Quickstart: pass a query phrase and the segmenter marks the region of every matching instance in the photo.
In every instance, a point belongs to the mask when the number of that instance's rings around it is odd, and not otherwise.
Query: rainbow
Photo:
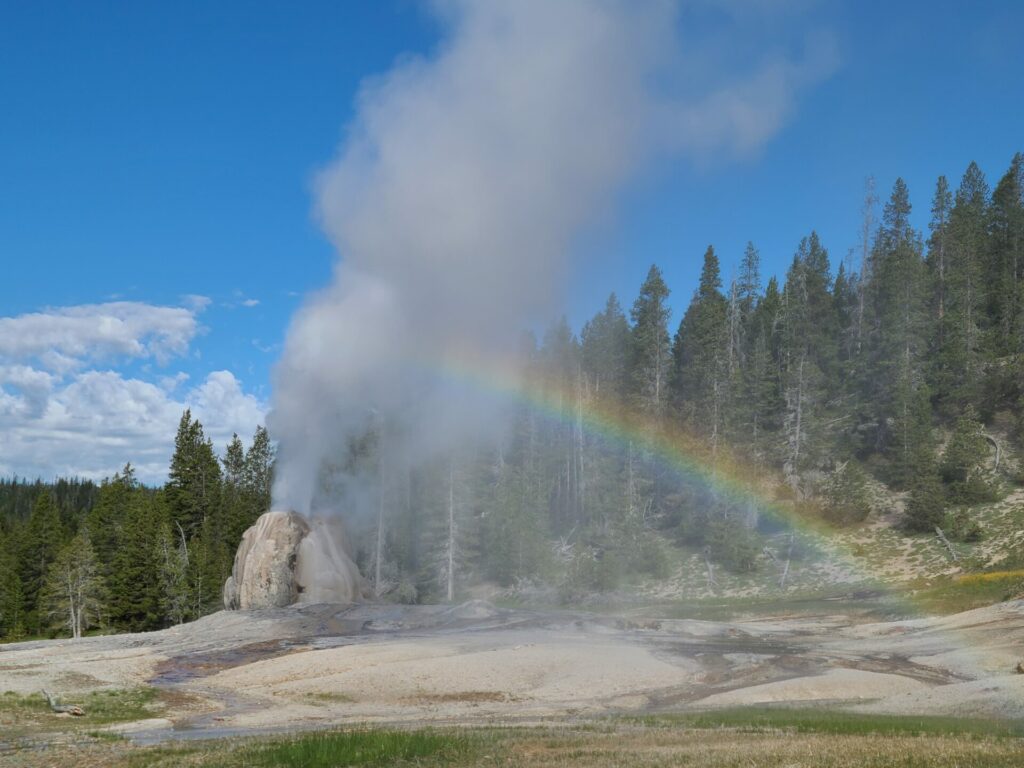
[[[654,430],[649,421],[631,411],[596,397],[578,398],[576,391],[532,380],[515,367],[465,356],[445,358],[442,364],[430,366],[441,378],[526,407],[552,421],[582,425],[585,433],[625,448],[637,446],[684,481],[698,484],[720,498],[735,504],[754,504],[759,513],[781,522],[791,530],[804,536],[837,564],[862,578],[862,584],[880,592],[888,598],[893,609],[912,617],[928,616],[932,613],[914,599],[913,593],[885,583],[867,570],[845,537],[830,536],[836,529],[826,521],[815,508],[784,503],[774,497],[780,478],[739,459],[725,447],[715,451],[707,440],[695,437],[679,424],[661,424]],[[964,639],[957,638],[956,646],[970,652],[978,671],[984,669],[984,658]],[[949,628],[944,634],[957,636],[956,630]]]
[[[576,391],[547,382],[537,382],[507,364],[487,363],[463,356],[448,358],[436,370],[442,377],[525,406],[552,421],[580,423],[587,434],[625,449],[631,445],[672,472],[679,478],[705,489],[717,498],[738,505],[753,504],[760,513],[782,521],[793,528],[820,539],[833,529],[818,515],[798,512],[789,504],[779,502],[773,495],[780,482],[779,478],[738,458],[724,445],[716,450],[706,439],[695,436],[680,424],[662,420],[655,429],[650,420],[605,398],[591,397],[581,398]]]
[[[895,599],[914,607],[912,600],[868,571],[847,537],[834,537],[836,530],[813,504],[797,505],[779,500],[775,495],[782,484],[781,477],[741,459],[726,447],[714,450],[707,440],[693,435],[680,424],[661,422],[655,430],[650,421],[630,410],[596,397],[578,398],[575,390],[531,379],[511,364],[461,355],[447,357],[432,367],[434,373],[457,385],[465,386],[529,408],[550,421],[582,424],[585,433],[625,449],[631,445],[686,482],[695,484],[716,498],[739,507],[753,505],[759,514],[778,521],[788,529],[803,536],[829,554],[838,564],[861,577],[863,583],[888,593]]]

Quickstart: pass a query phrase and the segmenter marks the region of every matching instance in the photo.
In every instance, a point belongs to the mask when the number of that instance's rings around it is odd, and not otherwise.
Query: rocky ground
[[[1024,656],[1024,600],[945,617],[859,624],[843,616],[776,617],[732,622],[606,616],[586,613],[503,610],[479,601],[456,606],[314,605],[250,612],[222,612],[193,623],[159,632],[0,646],[0,690],[28,694],[47,687],[70,701],[95,689],[155,686],[164,693],[160,716],[113,726],[139,741],[256,733],[344,724],[474,724],[542,721],[552,717],[578,719],[607,714],[659,713],[763,703],[812,704],[874,712],[1024,718],[1024,676],[1013,671]]]

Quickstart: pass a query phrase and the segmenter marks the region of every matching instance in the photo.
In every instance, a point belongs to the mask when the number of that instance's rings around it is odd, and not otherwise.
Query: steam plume
[[[519,330],[558,301],[577,234],[611,209],[615,193],[656,156],[680,152],[745,151],[760,145],[786,117],[796,90],[822,73],[829,63],[812,51],[808,61],[768,60],[738,77],[697,68],[681,44],[677,4],[623,0],[517,0],[510,2],[451,0],[433,6],[447,32],[433,55],[403,60],[385,75],[366,82],[338,156],[320,175],[316,184],[318,218],[342,257],[330,287],[310,298],[293,320],[275,376],[270,430],[280,443],[274,505],[316,515],[319,477],[324,463],[334,461],[348,441],[371,429],[376,418],[401,423],[404,437],[392,449],[401,462],[414,463],[451,447],[490,422],[485,404],[454,395],[421,365],[457,352],[483,358],[507,355]],[[356,513],[362,502],[357,478],[348,478],[343,512]]]

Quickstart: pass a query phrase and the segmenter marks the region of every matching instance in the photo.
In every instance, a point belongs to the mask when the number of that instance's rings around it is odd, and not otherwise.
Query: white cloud
[[[195,313],[199,313],[203,311],[212,303],[212,299],[208,296],[197,294],[187,294],[181,297],[183,304]]]
[[[250,308],[258,306],[261,300],[253,298],[248,298],[240,302],[243,307]]]
[[[187,406],[203,424],[206,434],[220,451],[234,432],[248,438],[264,419],[265,406],[258,398],[244,392],[240,383],[230,371],[214,371],[180,398],[160,385],[110,371],[91,370],[77,373],[48,391],[42,411],[26,394],[11,393],[0,383],[0,431],[5,436],[0,445],[0,474],[49,478],[62,475],[76,475],[98,479],[108,476],[129,461],[137,467],[141,480],[160,483],[165,479],[178,421]],[[48,374],[35,372],[41,379]]]
[[[199,329],[195,310],[181,307],[158,306],[136,302],[111,302],[107,303],[55,308],[17,316],[0,318],[0,360],[37,361],[43,369],[58,372],[67,372],[90,362],[122,358],[154,358],[163,365],[171,358],[185,354]]]
[[[159,385],[167,392],[171,392],[177,389],[182,384],[190,378],[187,373],[179,371],[172,376],[163,376],[158,379]]]
[[[133,302],[62,307],[0,320],[0,474],[50,478],[66,474],[95,478],[107,477],[130,460],[145,482],[161,482],[165,479],[177,424],[185,407],[190,407],[220,450],[234,431],[248,437],[264,419],[264,403],[244,391],[241,384],[230,371],[213,371],[193,388],[182,391],[190,376],[182,371],[156,376],[150,381],[96,364],[143,359],[165,365],[174,356],[186,357],[199,328],[195,315],[205,305],[194,296],[190,308],[157,306]]]

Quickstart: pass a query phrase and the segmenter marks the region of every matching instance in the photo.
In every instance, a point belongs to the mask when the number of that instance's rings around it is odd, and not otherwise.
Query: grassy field
[[[6,766],[12,755],[24,751],[31,751],[55,744],[62,750],[69,745],[90,744],[94,742],[120,741],[121,737],[107,729],[110,725],[158,717],[172,704],[180,706],[192,699],[189,695],[175,691],[165,691],[146,686],[116,690],[99,690],[71,697],[65,702],[83,707],[86,714],[80,717],[54,714],[42,694],[23,695],[8,691],[0,694],[0,766]]]
[[[99,690],[75,697],[68,702],[81,706],[88,715],[80,718],[55,717],[42,693],[25,695],[8,691],[0,694],[0,733],[6,733],[15,727],[64,730],[73,726],[87,726],[92,727],[153,717],[155,708],[159,707],[159,692],[150,686],[123,690]]]
[[[923,612],[935,614],[946,614],[960,612],[993,604],[1018,597],[1024,594],[1024,569],[1007,570],[968,574],[947,579],[915,591],[913,598]]]
[[[700,766],[708,768],[845,768],[952,766],[959,768],[987,768],[1024,766],[1024,724],[941,718],[858,715],[812,710],[751,708],[635,719],[617,719],[548,727],[328,731],[286,737],[245,739],[139,747],[83,734],[81,740],[56,744],[49,748],[0,754],[0,764],[14,768],[73,765],[77,768],[170,768],[180,766],[203,768],[339,768],[343,766],[495,766],[501,768],[552,768],[562,766],[667,768],[671,766]]]
[[[737,729],[746,732],[762,732],[783,731],[792,733],[864,736],[896,736],[991,737],[1024,739],[1024,722],[933,716],[897,716],[847,712],[815,708],[811,709],[759,706],[641,717],[638,722],[653,727],[699,729]]]

